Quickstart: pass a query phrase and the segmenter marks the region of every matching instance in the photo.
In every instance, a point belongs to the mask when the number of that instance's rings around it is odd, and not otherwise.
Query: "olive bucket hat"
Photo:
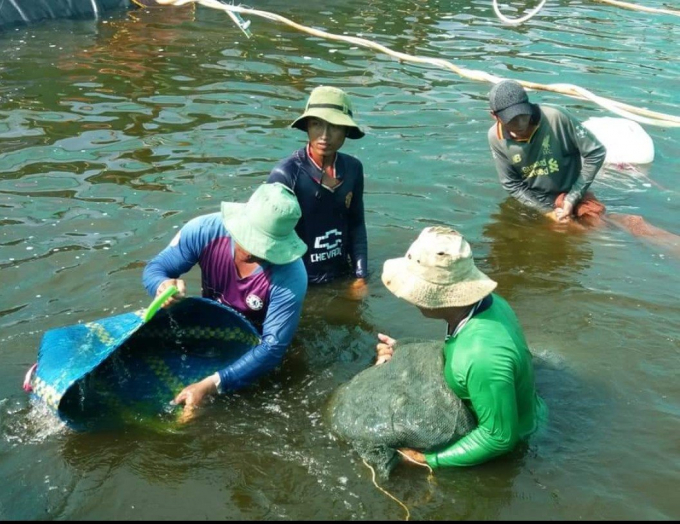
[[[273,264],[286,264],[294,261],[303,256],[307,249],[306,245],[296,234],[295,227],[301,216],[301,210],[296,197],[290,189],[281,183],[261,184],[245,204],[222,202],[221,209],[223,224],[237,243],[250,253]]]
[[[347,137],[351,139],[359,139],[365,136],[354,120],[352,106],[349,96],[343,90],[329,86],[319,86],[312,91],[307,102],[304,113],[291,124],[292,127],[305,131],[307,130],[307,119],[310,117],[315,117],[323,120],[335,125],[345,126],[349,128]]]

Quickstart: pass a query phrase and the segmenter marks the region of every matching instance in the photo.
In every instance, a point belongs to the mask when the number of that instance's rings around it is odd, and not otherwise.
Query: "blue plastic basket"
[[[259,334],[249,321],[235,310],[211,300],[200,298],[186,298],[145,320],[145,310],[110,317],[93,322],[50,330],[44,334],[38,354],[37,367],[29,382],[33,397],[49,406],[66,424],[75,429],[86,429],[103,424],[118,424],[132,421],[143,422],[150,418],[174,414],[169,402],[185,387],[231,364],[260,342]]]

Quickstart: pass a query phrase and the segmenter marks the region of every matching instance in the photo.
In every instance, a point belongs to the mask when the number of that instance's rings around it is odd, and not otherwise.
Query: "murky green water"
[[[100,21],[58,21],[5,32],[0,38],[0,358],[0,476],[0,519],[404,519],[404,510],[372,485],[371,474],[348,447],[331,436],[323,420],[324,405],[336,387],[372,363],[376,331],[402,336],[439,337],[444,328],[390,295],[377,278],[384,259],[401,255],[423,226],[453,224],[468,236],[481,267],[499,282],[499,291],[514,305],[533,348],[553,364],[539,372],[539,387],[551,410],[550,429],[517,453],[479,468],[439,471],[433,484],[421,468],[400,467],[383,487],[407,504],[414,519],[679,519],[680,453],[677,436],[680,429],[678,258],[666,250],[617,230],[557,233],[508,201],[497,180],[486,142],[488,85],[466,80],[444,70],[401,63],[372,51],[310,37],[262,19],[252,18],[253,38],[247,41],[222,13],[201,9],[122,12]],[[221,200],[244,201],[277,161],[302,144],[304,135],[285,126],[300,113],[308,90],[322,82],[348,89],[368,137],[342,149],[361,158],[366,169],[366,202],[372,276],[369,297],[359,304],[345,300],[341,284],[310,290],[297,338],[282,368],[252,389],[213,403],[196,422],[176,431],[134,428],[90,434],[67,432],[30,405],[20,386],[45,330],[136,309],[150,302],[141,285],[141,268],[189,217],[216,210]],[[550,2],[541,15],[518,29],[499,24],[488,1],[338,1],[318,8],[276,0],[253,5],[332,32],[361,35],[406,53],[446,58],[460,66],[542,83],[571,82],[621,101],[676,115],[680,113],[680,29],[676,18],[624,10],[587,0]],[[638,172],[607,170],[592,187],[612,211],[640,214],[655,225],[679,234],[677,178],[680,166],[680,131],[646,127],[656,146],[656,162]],[[534,100],[565,105],[578,117],[611,116],[590,103],[549,94],[535,94]],[[668,8],[672,2],[648,0],[644,4]],[[198,293],[198,273],[187,279]]]

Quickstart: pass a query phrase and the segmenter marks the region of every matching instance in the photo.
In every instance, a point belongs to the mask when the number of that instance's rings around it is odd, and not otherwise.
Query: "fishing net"
[[[358,454],[383,478],[387,478],[399,459],[397,448],[409,448],[425,451],[432,451],[454,442],[471,431],[476,425],[473,415],[444,381],[442,341],[399,341],[392,358],[386,363],[366,369],[338,389],[330,399],[328,409],[329,422],[333,432],[351,444]]]

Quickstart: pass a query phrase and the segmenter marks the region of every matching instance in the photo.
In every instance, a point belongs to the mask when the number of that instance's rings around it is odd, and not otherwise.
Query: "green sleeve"
[[[513,449],[519,440],[519,425],[515,392],[513,365],[511,361],[498,361],[498,355],[491,354],[487,356],[484,352],[477,352],[476,359],[469,367],[467,385],[471,403],[478,420],[478,426],[470,433],[447,448],[436,453],[425,454],[426,460],[431,467],[454,466],[470,466],[480,464]]]
[[[577,120],[572,116],[565,112],[569,122],[566,126],[567,131],[570,138],[576,145],[582,158],[582,167],[578,177],[565,198],[574,205],[580,201],[592,183],[596,175],[602,166],[606,156],[606,149],[602,143],[587,129]]]

